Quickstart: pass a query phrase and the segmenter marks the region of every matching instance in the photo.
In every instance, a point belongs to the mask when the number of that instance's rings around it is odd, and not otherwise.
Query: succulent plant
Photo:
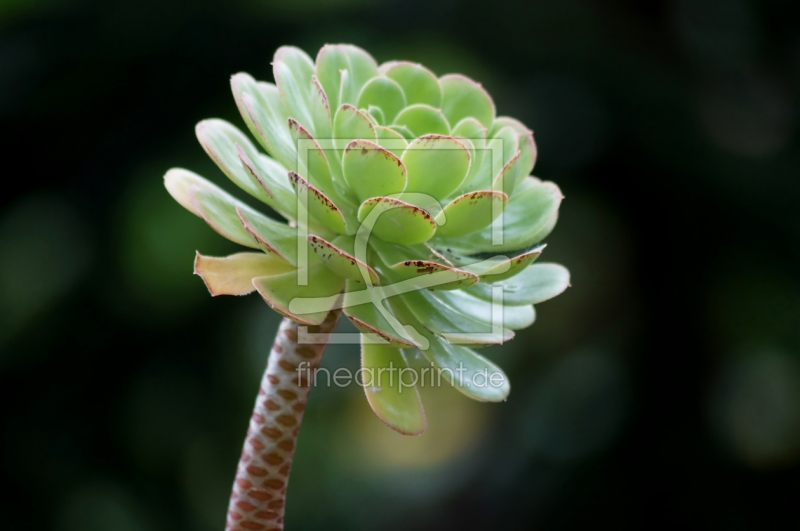
[[[406,368],[409,353],[416,348],[456,389],[480,401],[502,401],[511,389],[502,370],[473,349],[504,342],[535,321],[534,306],[566,289],[570,275],[561,265],[533,264],[545,248],[541,242],[555,226],[562,195],[557,185],[530,176],[537,154],[532,132],[515,118],[497,117],[494,102],[480,84],[460,74],[437,76],[417,63],[394,61],[380,65],[365,51],[352,45],[325,45],[314,60],[296,47],[281,47],[272,61],[275,83],[258,82],[244,72],[231,77],[235,103],[258,145],[232,124],[216,119],[201,121],[195,130],[202,147],[230,180],[285,219],[280,221],[260,213],[189,170],[171,169],[165,176],[166,187],[178,202],[231,241],[256,250],[221,258],[196,255],[195,268],[213,295],[258,292],[270,306],[290,320],[329,334],[339,308],[361,333],[362,366],[373,376],[365,390],[370,406],[387,425],[404,434],[420,434],[427,424],[418,392],[403,387],[386,368]],[[261,429],[251,422],[251,432]]]

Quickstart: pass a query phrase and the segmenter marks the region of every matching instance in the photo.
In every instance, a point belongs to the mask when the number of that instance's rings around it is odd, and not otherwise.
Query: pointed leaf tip
[[[197,251],[194,266],[194,273],[202,278],[212,296],[225,295],[246,295],[255,290],[252,282],[254,278],[268,275],[281,274],[294,270],[293,266],[278,256],[273,254],[243,252],[223,257],[204,256]]]

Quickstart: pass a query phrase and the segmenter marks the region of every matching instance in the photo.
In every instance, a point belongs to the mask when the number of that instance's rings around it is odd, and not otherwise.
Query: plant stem
[[[298,344],[298,324],[286,318],[282,321],[272,348],[251,419],[237,471],[229,506],[226,531],[279,531],[284,529],[284,509],[289,472],[314,372],[318,366],[329,335],[335,326],[340,314],[339,310],[330,313],[321,325],[308,327],[308,333],[324,334],[321,342],[314,344]]]

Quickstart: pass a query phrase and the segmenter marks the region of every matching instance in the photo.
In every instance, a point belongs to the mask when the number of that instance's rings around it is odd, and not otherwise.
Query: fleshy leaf
[[[286,178],[288,172],[281,164],[267,156],[259,154],[254,158],[250,158],[241,147],[237,145],[237,154],[243,168],[264,190],[266,195],[264,202],[281,214],[290,219],[296,219],[296,208],[297,202],[296,195]]]
[[[309,235],[308,240],[312,251],[322,262],[325,266],[338,275],[355,281],[364,282],[365,274],[373,284],[377,284],[379,280],[377,273],[368,265],[364,262],[354,257],[351,252],[347,252],[344,248],[338,246],[317,235]],[[341,239],[352,239],[352,237],[348,237],[342,236]]]
[[[404,136],[395,130],[388,127],[379,126],[375,128],[377,139],[377,144],[390,151],[400,158],[407,147],[408,143]]]
[[[390,344],[395,347],[418,347],[421,345],[406,330],[404,325],[394,316],[392,309],[385,304],[381,298],[377,295],[378,291],[367,287],[362,283],[356,283],[348,279],[343,304],[343,310],[345,314],[361,332],[367,335],[369,339],[378,343]],[[362,303],[365,294],[370,302]]]
[[[336,146],[339,150],[343,150],[346,145],[351,141],[357,139],[366,139],[374,142],[376,139],[375,127],[367,116],[350,104],[344,104],[338,110],[334,119],[334,135]]]
[[[452,343],[476,346],[485,346],[493,344],[501,344],[510,340],[514,337],[514,333],[510,329],[502,327],[492,327],[490,322],[475,319],[464,313],[458,308],[450,305],[426,290],[406,292],[401,296],[402,300],[424,327],[443,337]]]
[[[312,77],[315,73],[315,65],[309,56],[298,48],[291,46],[283,46],[276,51],[273,61],[273,73],[281,96],[285,103],[291,117],[304,124],[313,136],[320,138],[327,138],[330,134],[330,121],[324,110],[323,100],[319,96],[319,91],[312,81]]]
[[[502,154],[501,163],[503,166],[508,163],[511,159],[519,150],[519,134],[511,127],[504,127],[491,138],[496,141],[502,141]]]
[[[345,284],[344,280],[323,265],[320,264],[299,270],[276,275],[253,278],[253,284],[260,294],[271,307],[283,315],[300,323],[310,325],[317,325],[323,322],[331,309],[338,304],[336,295],[342,292]],[[307,275],[307,285],[299,285],[298,276]]]
[[[471,252],[492,252],[497,253],[524,248],[541,240],[539,236],[557,214],[563,196],[560,190],[554,183],[542,182],[527,177],[519,185],[501,216],[488,227],[478,232],[465,235],[456,239],[441,238],[439,247],[465,249]],[[502,243],[493,244],[493,229],[502,235]]]
[[[245,295],[255,290],[252,282],[254,278],[269,275],[280,274],[295,270],[290,264],[275,254],[255,253],[244,252],[222,257],[214,257],[201,255],[198,251],[194,265],[194,273],[202,278],[212,296],[223,295]]]
[[[332,110],[328,99],[323,87],[315,75],[312,75],[311,80],[310,112],[314,125],[316,137],[328,139],[332,134]]]
[[[461,289],[472,285],[479,281],[478,276],[468,271],[433,261],[427,260],[413,259],[415,260],[405,260],[389,266],[393,274],[391,279],[400,281],[415,278],[419,278],[428,275],[437,274],[439,279],[437,284],[428,287],[429,290],[446,290]]]
[[[346,44],[326,45],[321,48],[316,59],[316,76],[324,88],[333,109],[344,103],[356,104],[358,96],[363,86],[372,78],[378,75],[377,64],[370,54],[358,47]]]
[[[412,141],[402,157],[408,173],[407,192],[412,192],[428,194],[436,198],[442,198],[458,188],[467,176],[470,166],[470,157],[468,149],[459,141],[451,137],[436,135],[427,135]]]
[[[257,151],[250,141],[244,134],[231,124],[225,121],[216,119],[202,121],[196,125],[196,135],[201,145],[208,155],[231,181],[252,196],[268,204],[269,200],[267,192],[243,167],[237,153],[237,146],[251,157],[257,157]]]
[[[259,214],[246,205],[220,189],[215,189],[204,186],[191,186],[189,190],[189,198],[194,212],[198,213],[214,230],[231,241],[250,248],[259,248],[259,245],[245,229],[237,213],[238,208],[255,216]]]
[[[411,140],[415,138],[415,137],[405,126],[392,124],[392,125],[387,126],[392,130],[396,132],[402,136],[407,140]]]
[[[437,234],[443,237],[455,237],[477,231],[489,225],[502,213],[508,202],[508,196],[502,192],[484,190],[470,192],[456,198],[444,207],[443,212],[436,219],[438,225]],[[441,220],[446,220],[443,224],[439,224]]]
[[[570,285],[570,275],[568,270],[560,264],[533,264],[514,277],[492,284],[479,283],[466,289],[468,292],[484,300],[492,300],[492,287],[499,286],[503,288],[503,303],[509,305],[521,305],[538,304],[554,297],[566,290]]]
[[[402,87],[408,105],[419,104],[426,104],[438,108],[442,105],[442,90],[438,80],[432,72],[421,65],[408,62],[395,62],[381,67],[381,73],[397,82]]]
[[[309,183],[306,179],[295,172],[289,172],[289,177],[298,195],[298,200],[302,206],[304,194],[306,199],[306,207],[309,215],[320,224],[340,234],[346,234],[347,232],[345,219],[342,213],[333,201],[324,193]]]
[[[331,171],[329,163],[325,154],[316,140],[309,131],[293,118],[289,118],[288,123],[289,129],[297,143],[298,155],[298,172],[306,176],[311,184],[325,193],[330,195],[333,190]]]
[[[428,349],[420,349],[423,355],[440,370],[440,374],[463,394],[478,401],[499,402],[506,399],[510,391],[509,379],[499,367],[469,348],[451,343],[436,336],[424,328],[398,297],[394,297],[389,300],[398,317],[418,330],[420,334],[428,340],[429,344]],[[482,375],[488,375],[488,381],[482,379]]]
[[[295,160],[297,156],[292,139],[286,127],[286,121],[289,117],[289,111],[282,99],[277,87],[270,83],[256,82],[249,74],[239,73],[231,78],[231,87],[239,112],[250,130],[267,152],[282,164],[289,170],[294,169]]]
[[[384,76],[379,76],[370,80],[362,89],[358,97],[357,108],[367,108],[371,105],[377,106],[382,111],[385,123],[392,123],[397,114],[407,105],[405,95],[399,84],[391,79]]]
[[[385,123],[385,118],[383,112],[380,107],[373,105],[369,105],[367,109],[367,113],[371,118],[375,127],[379,126]]]
[[[503,167],[494,180],[491,187],[495,190],[501,191],[508,195],[512,195],[515,187],[519,180],[519,176],[521,173],[521,164],[520,151],[517,151],[507,163]]]
[[[534,167],[537,156],[537,150],[532,131],[519,121],[509,117],[498,117],[493,123],[491,133],[495,134],[501,129],[508,126],[513,128],[519,135],[519,149],[521,152],[521,166],[522,170],[519,179],[520,181],[530,174]]]
[[[485,147],[485,143],[487,130],[479,121],[472,117],[468,117],[461,120],[452,128],[451,132],[452,136],[466,138],[471,140],[477,149],[482,149]]]
[[[371,197],[392,195],[403,191],[406,185],[407,177],[405,165],[396,155],[375,143],[365,140],[355,140],[346,146],[343,156],[343,170],[345,180],[361,202]]]
[[[197,216],[202,217],[192,204],[190,194],[192,187],[206,188],[213,191],[218,191],[223,194],[226,193],[206,179],[195,173],[185,169],[179,168],[172,168],[164,175],[164,183],[165,187],[173,198],[182,206]]]
[[[495,282],[509,278],[521,272],[541,256],[541,254],[546,245],[540,245],[535,248],[512,257],[500,256],[496,256],[491,259],[469,265],[460,262],[460,266],[464,269],[479,275],[481,282]]]
[[[294,266],[298,266],[297,251],[298,244],[296,229],[250,210],[237,207],[236,212],[244,228],[258,244],[260,248],[266,252],[274,253]]]
[[[431,215],[424,209],[398,199],[387,197],[374,197],[363,202],[358,212],[358,220],[367,226],[376,236],[388,242],[410,245],[424,242],[430,239],[436,231],[436,223]]]
[[[419,435],[426,429],[426,420],[420,397],[415,385],[410,385],[406,375],[407,364],[400,350],[390,346],[365,342],[362,335],[362,368],[366,379],[364,387],[367,399],[374,412],[383,422],[396,431],[405,435]],[[405,376],[407,380],[400,380]]]
[[[532,305],[509,305],[498,302],[483,300],[463,290],[455,291],[437,291],[428,293],[432,299],[443,307],[457,308],[459,312],[477,321],[484,323],[488,326],[493,325],[497,328],[505,328],[513,330],[523,329],[531,325],[535,319],[535,313]]]
[[[398,114],[394,120],[394,124],[405,127],[415,136],[434,134],[446,135],[450,133],[450,127],[444,115],[441,111],[429,105],[423,104],[415,104],[405,108]]]
[[[439,81],[443,95],[441,108],[450,123],[454,124],[467,117],[474,117],[486,127],[492,126],[496,113],[494,102],[486,91],[481,85],[465,76],[457,74],[443,76]]]

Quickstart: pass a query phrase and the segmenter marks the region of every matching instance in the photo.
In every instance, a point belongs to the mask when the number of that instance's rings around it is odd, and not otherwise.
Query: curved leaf
[[[444,115],[441,111],[427,104],[415,104],[405,108],[398,114],[394,120],[394,125],[402,126],[406,128],[415,136],[434,134],[446,135],[450,133],[450,127]]]
[[[237,152],[237,146],[251,157],[256,157],[258,153],[250,141],[244,134],[231,124],[223,120],[213,119],[199,122],[195,129],[197,138],[203,148],[209,156],[229,179],[242,189],[252,196],[264,202],[269,204],[269,197],[266,190],[260,185],[258,181],[243,168]]]
[[[460,344],[476,346],[484,346],[504,343],[514,338],[514,333],[509,329],[501,326],[493,327],[490,321],[477,320],[464,313],[458,308],[446,303],[444,299],[438,298],[426,290],[406,292],[400,297],[407,306],[424,327],[443,337],[453,344]]]
[[[372,105],[379,107],[384,115],[384,123],[392,123],[397,115],[407,104],[405,94],[398,83],[387,77],[381,75],[370,80],[362,89],[358,97],[357,108],[367,108]]]
[[[326,45],[321,48],[316,59],[316,76],[324,88],[332,107],[336,108],[345,103],[356,104],[358,96],[363,86],[372,78],[378,75],[377,64],[370,54],[358,47],[347,44],[340,44],[336,45]],[[347,74],[342,76],[343,71]]]
[[[457,138],[460,137],[466,138],[472,141],[476,149],[483,149],[485,145],[487,130],[476,118],[468,117],[458,121],[451,131],[451,135]]]
[[[294,266],[298,266],[297,251],[298,244],[296,229],[250,210],[237,207],[236,212],[245,230],[251,235],[264,251],[276,254]]]
[[[350,104],[343,104],[337,111],[334,121],[334,141],[337,149],[343,150],[348,143],[357,139],[363,139],[375,142],[376,138],[375,127],[367,116]]]
[[[297,198],[286,177],[288,172],[281,164],[267,156],[259,154],[254,158],[249,157],[242,147],[237,145],[237,155],[242,166],[249,176],[257,182],[265,191],[264,202],[281,214],[292,220],[296,219],[296,212]]]
[[[475,232],[491,224],[504,210],[508,201],[508,196],[502,192],[487,190],[466,193],[456,198],[445,206],[441,214],[435,218],[438,224],[437,235],[444,237],[454,237]]]
[[[474,320],[499,329],[504,328],[515,330],[523,329],[533,324],[535,317],[533,305],[509,305],[492,300],[487,301],[479,298],[462,289],[456,291],[436,291],[429,294],[434,301],[444,307],[457,308],[458,311]]]
[[[384,241],[410,245],[424,242],[430,239],[436,231],[436,223],[431,215],[421,208],[401,200],[388,197],[374,197],[363,202],[358,212],[358,219],[362,224],[360,230],[366,230],[376,235]]]
[[[450,123],[454,124],[467,117],[473,117],[486,127],[492,126],[496,112],[494,102],[488,93],[480,84],[465,76],[458,74],[452,74],[441,77],[439,81],[442,91],[442,111]]]
[[[255,290],[252,282],[254,278],[269,275],[280,274],[295,270],[290,264],[276,255],[272,254],[243,252],[223,257],[204,256],[197,251],[194,266],[194,274],[200,276],[207,287],[212,296],[223,295],[245,295]]]
[[[362,334],[362,368],[365,379],[364,387],[367,399],[374,412],[383,422],[396,431],[405,435],[419,435],[426,429],[426,420],[420,397],[415,385],[409,382],[408,366],[400,350],[389,346],[365,342]]]
[[[429,344],[428,349],[420,349],[424,356],[440,370],[436,376],[441,375],[459,391],[470,398],[481,401],[496,402],[505,401],[510,391],[509,379],[499,367],[469,348],[459,345],[452,344],[443,339],[436,336],[423,327],[397,296],[389,299],[396,314],[402,319],[418,330],[420,334],[428,340]]]
[[[289,112],[289,116],[306,125],[312,136],[319,138],[329,138],[331,129],[330,124],[330,113],[325,111],[327,97],[321,97],[319,87],[314,84],[312,77],[315,73],[315,66],[312,60],[304,51],[292,46],[282,46],[276,52],[273,59],[273,72],[276,84]]]
[[[293,118],[289,118],[288,123],[290,131],[297,143],[298,155],[298,172],[306,176],[312,185],[329,195],[335,192],[333,184],[330,165],[325,154],[316,140],[309,131]]]
[[[429,290],[449,290],[465,288],[478,282],[478,276],[468,271],[439,263],[434,261],[417,259],[415,260],[405,260],[389,266],[393,274],[393,280],[400,281],[436,274],[439,279],[438,283],[428,287]]]
[[[270,83],[259,83],[248,74],[242,72],[231,77],[231,87],[234,99],[241,115],[250,130],[267,152],[283,164],[294,164],[295,155],[294,146],[285,122],[289,117],[289,112],[281,97],[277,87]],[[288,165],[286,169],[295,169]]]
[[[539,182],[531,178],[523,180],[510,199],[505,210],[490,226],[480,231],[462,236],[457,239],[440,238],[438,246],[456,249],[465,249],[471,252],[492,252],[497,253],[524,248],[541,240],[539,236],[557,214],[563,196],[560,190],[555,184],[548,182]],[[492,236],[495,230],[502,235],[502,241],[494,245]]]
[[[481,282],[495,282],[512,277],[522,271],[539,258],[546,245],[541,245],[531,250],[524,252],[512,257],[502,256],[496,256],[491,259],[467,265],[466,261],[459,261],[460,266],[467,270],[479,275]]]
[[[443,198],[459,187],[466,177],[469,171],[471,161],[468,149],[459,141],[451,137],[436,135],[428,135],[416,139],[410,143],[402,158],[408,173],[407,192],[412,192],[428,194],[436,198]]]
[[[504,192],[508,196],[512,195],[514,189],[519,181],[519,176],[521,173],[521,164],[520,151],[517,151],[507,163],[503,167],[495,178],[492,184],[492,189]]]
[[[420,103],[440,108],[442,100],[442,90],[438,80],[432,72],[421,65],[408,62],[395,62],[384,66],[383,64],[380,70],[382,74],[396,81],[402,87],[408,105]]]
[[[373,105],[369,105],[367,109],[367,113],[372,120],[374,126],[379,126],[385,123],[385,118],[383,112],[380,107]]]
[[[289,178],[298,195],[298,201],[299,207],[302,207],[305,200],[305,207],[311,217],[324,227],[340,234],[347,234],[345,217],[335,203],[324,193],[309,183],[306,179],[295,172],[289,172]]]
[[[254,134],[268,153],[289,170],[296,169],[296,147],[289,132],[287,124],[289,113],[275,85],[258,82],[256,86],[240,93],[237,103],[245,119],[254,129]]]
[[[379,280],[377,273],[368,265],[364,262],[354,257],[352,253],[347,251],[341,247],[334,244],[317,235],[309,235],[308,238],[312,252],[320,259],[325,266],[338,275],[354,281],[365,282],[365,275],[372,284],[378,284]],[[336,240],[345,239],[349,237],[341,237]]]
[[[490,134],[495,134],[501,129],[505,127],[512,127],[519,135],[519,149],[521,152],[521,174],[519,178],[520,181],[530,174],[534,167],[537,157],[537,150],[532,131],[519,121],[513,118],[507,117],[497,117],[494,122],[491,129]]]
[[[344,289],[345,281],[323,265],[319,264],[300,270],[274,275],[253,278],[253,284],[258,292],[271,307],[283,315],[302,324],[317,325],[323,322],[332,308],[338,305],[337,295]],[[307,285],[301,285],[297,279],[303,276],[307,279]]]
[[[504,305],[521,305],[538,304],[554,297],[566,290],[570,285],[570,275],[568,270],[560,264],[533,264],[512,278],[489,285],[489,284],[480,283],[470,287],[466,290],[475,296],[484,300],[492,300],[492,287],[497,286],[502,287]]]
[[[405,126],[392,124],[392,125],[387,126],[392,130],[403,136],[404,139],[409,140],[413,140],[415,137]]]
[[[505,166],[519,150],[519,134],[511,127],[504,127],[493,136],[491,137],[495,142],[502,141],[502,149],[501,166]]]
[[[164,180],[165,187],[172,197],[182,206],[197,216],[202,218],[202,215],[196,210],[191,201],[190,192],[192,187],[206,188],[210,190],[217,191],[224,194],[225,192],[211,182],[197,174],[188,170],[181,168],[172,168],[165,173]]]
[[[375,129],[377,137],[377,144],[390,151],[399,157],[402,156],[403,152],[407,149],[408,143],[403,135],[391,128],[382,126],[377,126]]]
[[[348,144],[342,157],[344,178],[348,185],[355,194],[359,201],[363,201],[371,197],[392,195],[401,192],[405,189],[407,180],[406,168],[402,161],[394,154],[375,143],[365,140],[356,140]]]
[[[361,283],[356,283],[348,280],[343,303],[343,312],[360,331],[368,336],[372,342],[392,345],[397,348],[404,347],[419,347],[420,343],[410,334],[406,330],[404,325],[395,317],[392,308],[386,306],[381,298],[377,296],[373,298],[369,296],[377,292]],[[369,302],[361,303],[367,295]]]
[[[231,241],[250,248],[260,248],[260,246],[245,229],[237,213],[237,208],[247,212],[254,216],[262,216],[243,203],[216,187],[211,188],[206,185],[200,186],[194,185],[189,188],[189,199],[194,211],[199,215],[217,232]]]

